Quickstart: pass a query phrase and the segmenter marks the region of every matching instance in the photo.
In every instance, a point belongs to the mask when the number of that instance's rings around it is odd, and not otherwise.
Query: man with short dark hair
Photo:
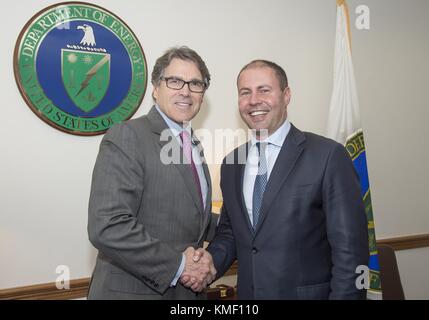
[[[203,60],[195,51],[186,47],[171,48],[157,60],[152,74],[153,96],[156,104],[145,116],[113,126],[102,140],[93,175],[89,208],[88,229],[89,239],[99,252],[88,295],[88,299],[203,299],[207,296],[201,291],[214,279],[216,272],[209,254],[197,262],[193,261],[194,249],[203,247],[203,242],[213,234],[216,223],[211,214],[211,185],[209,172],[203,156],[201,145],[193,133],[189,123],[199,111],[203,100],[204,94],[210,83],[210,74]],[[181,283],[184,276],[193,281],[191,288],[184,287]]]
[[[225,158],[221,168],[221,186],[223,197],[223,206],[216,235],[207,250],[211,253],[218,276],[222,276],[234,261],[238,259],[238,299],[365,299],[366,290],[357,288],[355,282],[357,277],[356,268],[361,265],[367,265],[369,257],[367,223],[358,177],[345,148],[334,141],[311,133],[300,131],[287,120],[287,109],[291,96],[286,74],[281,67],[271,61],[257,60],[248,64],[241,70],[237,80],[239,109],[242,119],[253,132],[251,140],[238,148]],[[195,255],[203,257],[207,254],[199,250]],[[239,159],[246,159],[245,163],[238,163]]]

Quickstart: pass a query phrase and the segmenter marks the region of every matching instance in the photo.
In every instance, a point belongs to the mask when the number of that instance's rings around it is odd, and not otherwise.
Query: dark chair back
[[[400,278],[395,252],[393,248],[387,245],[378,245],[378,255],[380,267],[380,275],[382,292],[383,300],[405,300],[404,293]]]

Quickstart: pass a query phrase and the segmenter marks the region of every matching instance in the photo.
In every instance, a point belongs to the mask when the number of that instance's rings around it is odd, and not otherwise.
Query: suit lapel
[[[196,146],[202,162],[202,166],[207,184],[208,188],[206,198],[206,208],[209,203],[208,199],[211,198],[211,188],[212,188],[211,184],[211,180],[209,171],[206,160],[204,155],[204,151],[200,141],[199,140],[194,134],[193,129],[192,132],[192,138],[195,143]]]
[[[272,171],[264,194],[260,212],[260,216],[256,232],[257,233],[260,229],[269,211],[270,207],[276,198],[281,187],[283,186],[294,167],[299,157],[304,149],[303,142],[305,141],[305,137],[303,133],[292,125],[290,131],[280,151]]]
[[[190,164],[183,164],[183,152],[180,151],[180,163],[174,163],[172,164],[179,172],[182,177],[187,188],[192,198],[194,203],[201,214],[203,214],[204,210],[202,206],[199,193],[195,182]],[[165,130],[169,130],[171,134],[167,136],[170,136],[174,138],[166,141],[161,140],[161,137],[159,138],[158,142],[161,148],[166,147],[167,144],[171,144],[171,146],[174,151],[181,150],[181,147],[166,123],[155,107],[152,107],[148,114],[148,118],[150,121],[153,132],[159,135]]]
[[[211,213],[212,189],[210,173],[205,159],[203,147],[198,139],[192,131],[192,138],[196,145],[199,154],[202,161],[202,165],[205,177],[207,184],[206,205],[201,216],[201,231],[198,242],[201,241],[205,233],[206,228],[211,218]]]
[[[251,143],[249,142],[244,145],[240,148],[238,150],[234,160],[237,165],[236,175],[235,179],[236,185],[236,199],[238,199],[238,202],[247,225],[251,233],[253,234],[254,230],[251,222],[249,216],[247,208],[245,201],[243,190],[244,177],[247,158]],[[245,152],[245,157],[246,161],[240,161],[240,156],[241,152]]]

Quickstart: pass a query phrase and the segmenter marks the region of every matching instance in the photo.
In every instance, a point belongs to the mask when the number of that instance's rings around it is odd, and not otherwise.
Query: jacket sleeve
[[[332,274],[330,299],[364,299],[366,296],[366,290],[358,290],[356,286],[356,278],[360,275],[356,273],[356,268],[361,265],[368,266],[369,256],[369,251],[367,221],[365,210],[360,190],[360,184],[359,179],[352,162],[347,152],[343,146],[339,144],[335,144],[330,153],[326,167],[323,180],[323,208],[326,215],[327,227],[327,235],[332,251]]]
[[[231,225],[229,216],[225,202],[225,196],[224,198],[224,202],[222,207],[220,216],[219,221],[217,225],[216,232],[213,240],[210,244],[207,249],[213,257],[213,261],[217,272],[217,278],[220,278],[229,269],[232,264],[236,259],[236,250],[235,241]],[[221,189],[224,189],[223,183],[225,183],[224,171],[225,165],[223,163],[221,170]]]
[[[153,290],[162,293],[167,290],[181,263],[182,253],[176,251],[158,239],[152,237],[138,220],[137,215],[144,190],[143,180],[144,170],[143,160],[138,148],[137,136],[125,123],[112,127],[102,140],[99,152],[93,172],[88,215],[88,233],[90,242],[103,254],[111,259],[113,263],[142,281]]]
[[[211,215],[209,225],[207,229],[207,233],[205,241],[212,242],[215,235],[215,233],[220,217],[220,215],[212,212]]]

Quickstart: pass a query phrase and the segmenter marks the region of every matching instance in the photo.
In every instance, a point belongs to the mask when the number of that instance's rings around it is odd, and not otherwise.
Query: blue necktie
[[[253,205],[252,209],[253,221],[253,227],[255,230],[258,223],[263,196],[267,183],[267,162],[265,156],[265,149],[268,143],[263,143],[257,142],[256,145],[258,149],[258,154],[259,158],[258,165],[258,172],[255,181],[253,193]]]

